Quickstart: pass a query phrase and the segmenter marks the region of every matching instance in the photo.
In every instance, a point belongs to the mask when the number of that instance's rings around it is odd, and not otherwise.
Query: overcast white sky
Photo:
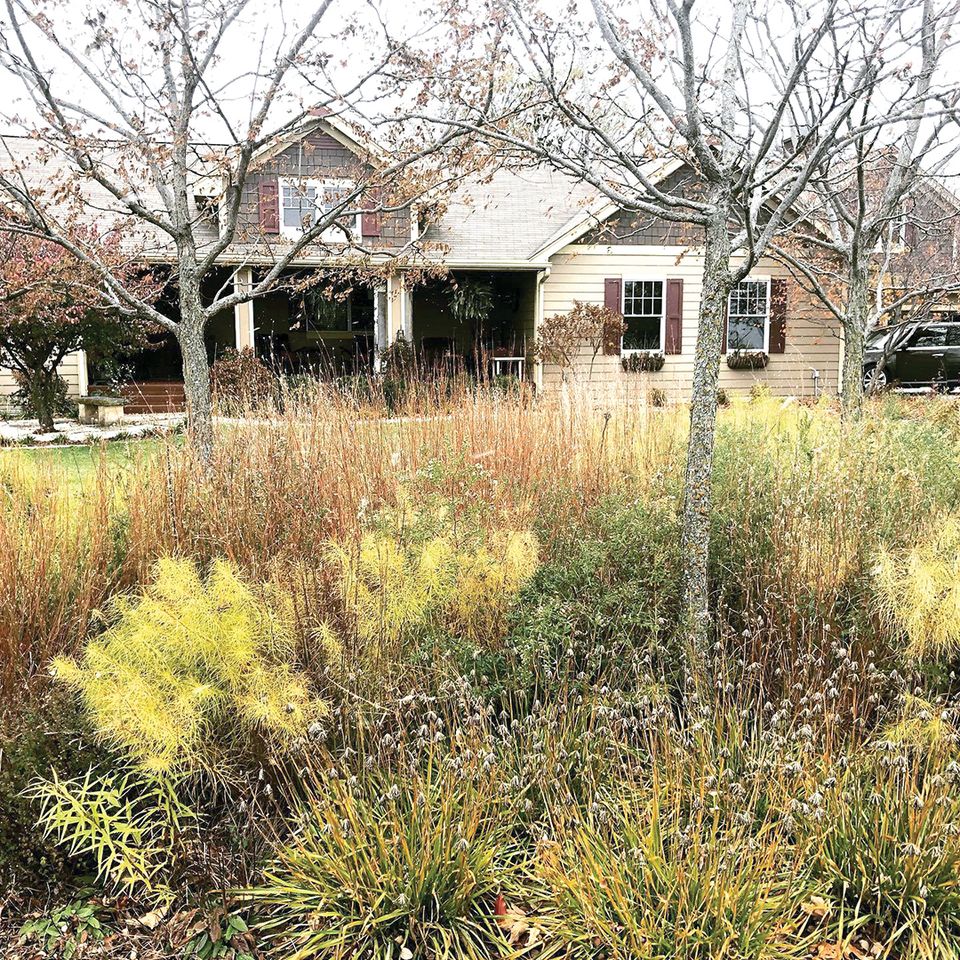
[[[232,30],[219,67],[214,75],[213,85],[232,81],[223,98],[225,107],[235,120],[246,120],[250,73],[259,62],[270,61],[315,9],[315,0],[252,0]],[[431,11],[440,0],[336,0],[317,34],[335,64],[332,70],[341,91],[349,87],[352,79],[365,70],[373,54],[362,30],[373,23],[375,16],[382,16],[394,33],[404,38],[429,29]],[[150,37],[138,26],[138,0],[125,4],[83,0],[36,0],[63,36],[83,36],[87,18],[106,17],[106,23],[116,27],[119,46],[132,74],[140,73],[152,88],[143,61]],[[50,69],[52,82],[87,106],[100,106],[104,99],[77,69],[40,45],[42,63]],[[278,104],[272,123],[277,125],[299,106],[316,102],[318,95],[306,79],[292,79],[290,100]],[[726,23],[730,7],[728,0],[701,0],[697,8],[710,26]],[[16,114],[28,119],[34,115],[23,98],[15,96],[0,106],[8,130]],[[623,0],[617,11],[635,10],[638,17],[651,15],[651,0]],[[222,140],[222,125],[207,120],[196,134]],[[767,80],[755,72],[750,81],[751,97],[763,97]],[[542,6],[558,14],[566,10],[569,0],[541,0]],[[955,81],[960,70],[958,57],[951,57],[947,68]],[[803,0],[800,9],[814,9],[821,0]],[[582,13],[589,19],[588,0],[577,0]],[[760,11],[767,3],[779,0],[757,0],[753,10]],[[705,28],[698,41],[705,41],[709,30]],[[587,50],[586,59],[601,59]],[[434,29],[427,37],[435,40],[438,33]],[[856,10],[859,0],[848,0]],[[3,24],[3,31],[9,35],[9,25]]]

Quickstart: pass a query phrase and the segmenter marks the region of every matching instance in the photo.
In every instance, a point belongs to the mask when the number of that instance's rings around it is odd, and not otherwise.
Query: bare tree
[[[587,183],[623,211],[672,222],[703,257],[703,279],[692,390],[683,523],[685,610],[698,675],[705,676],[709,640],[708,581],[712,473],[719,369],[726,303],[731,290],[754,266],[793,211],[820,160],[834,150],[862,92],[875,81],[881,61],[868,55],[835,70],[828,39],[864,13],[863,5],[828,0],[806,5],[788,0],[733,0],[726,6],[687,0],[613,2],[591,0],[586,17],[578,20],[573,3],[553,17],[538,0],[494,0],[491,19],[514,54],[520,83],[497,103],[496,116],[476,116],[472,129],[500,149],[549,165]],[[785,148],[783,131],[801,102],[815,115],[810,131]],[[885,46],[899,18],[894,12],[871,22],[875,53]],[[667,160],[681,160],[689,175],[672,183],[657,175]]]
[[[937,298],[959,289],[955,257],[957,203],[937,181],[960,151],[955,111],[958,93],[955,82],[946,79],[947,55],[953,48],[952,32],[960,4],[925,1],[906,10],[897,52],[900,62],[856,95],[856,109],[844,119],[841,135],[844,149],[821,153],[809,181],[803,218],[792,224],[773,248],[793,269],[796,276],[840,322],[844,340],[841,388],[843,415],[858,416],[863,394],[863,362],[866,334],[882,320],[907,315],[921,318]],[[831,32],[837,86],[847,94],[848,79],[841,69],[855,47],[862,53],[873,49],[868,20],[845,32]],[[802,99],[796,105],[798,127],[812,130],[814,118]]]
[[[45,185],[15,166],[0,177],[0,187],[17,217],[5,226],[55,240],[101,273],[104,283],[127,310],[174,333],[180,347],[192,434],[202,456],[209,457],[213,444],[210,390],[204,331],[213,316],[274,288],[286,268],[309,247],[313,257],[384,260],[384,250],[366,250],[357,239],[329,239],[330,232],[362,211],[397,212],[451,175],[428,162],[463,133],[449,126],[430,136],[405,126],[400,93],[408,83],[413,98],[418,75],[467,70],[458,60],[458,37],[448,38],[443,63],[425,61],[417,46],[417,28],[402,38],[393,35],[375,5],[341,0],[317,0],[311,8],[299,11],[242,0],[136,0],[128,5],[82,7],[71,0],[6,0],[0,62],[30,100],[26,116],[6,118],[28,130],[57,182]],[[244,190],[262,150],[311,114],[342,115],[347,112],[380,121],[383,132],[394,131],[388,152],[371,147],[361,156],[357,182],[321,212],[295,241],[272,248],[251,289],[223,288],[209,301],[202,296],[202,282],[242,234],[241,211]],[[101,221],[112,218],[139,232],[145,254],[172,263],[180,316],[172,320],[135,293],[93,244],[77,244],[61,225],[74,216]],[[193,195],[199,181],[212,185],[219,211],[216,236],[209,238]]]

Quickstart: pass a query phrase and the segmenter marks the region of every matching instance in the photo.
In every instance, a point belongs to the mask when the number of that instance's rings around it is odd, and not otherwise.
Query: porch
[[[207,330],[207,354],[211,365],[229,350],[250,348],[279,375],[329,379],[381,373],[387,348],[401,337],[414,348],[415,370],[421,375],[466,374],[481,380],[504,376],[532,380],[535,372],[528,358],[535,336],[539,300],[537,271],[453,271],[443,277],[412,284],[401,273],[373,283],[359,281],[349,284],[324,277],[315,270],[294,270],[285,275],[276,290],[212,319]],[[128,359],[126,384],[121,388],[130,412],[166,412],[182,409],[184,401],[179,349],[171,334],[158,334],[150,348]],[[257,277],[250,267],[221,271],[207,279],[210,299],[226,284],[235,284],[237,289],[250,290]],[[97,372],[91,370],[91,390],[97,389]],[[172,300],[160,309],[176,310]]]

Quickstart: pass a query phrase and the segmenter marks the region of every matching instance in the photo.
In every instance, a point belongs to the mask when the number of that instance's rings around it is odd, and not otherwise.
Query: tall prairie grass
[[[146,581],[159,556],[184,556],[202,564],[224,557],[252,576],[267,579],[285,564],[304,597],[322,585],[301,566],[318,568],[331,543],[359,541],[372,517],[422,500],[479,529],[530,529],[540,540],[544,564],[576,547],[612,498],[636,504],[652,517],[645,538],[669,551],[682,498],[685,410],[625,404],[607,411],[575,396],[535,404],[492,392],[408,391],[406,405],[393,416],[370,416],[370,403],[322,387],[276,412],[258,411],[223,424],[212,465],[198,464],[188,446],[167,443],[120,474],[104,461],[79,488],[65,485],[53,462],[42,468],[9,456],[3,460],[0,517],[0,676],[7,690],[42,670],[51,657],[75,649],[87,636],[91,615],[117,590]],[[931,412],[905,404],[872,407],[857,428],[842,429],[834,409],[765,399],[737,402],[721,412],[717,450],[713,575],[723,617],[737,632],[755,635],[764,648],[749,651],[753,659],[792,661],[821,644],[826,633],[854,629],[868,641],[889,634],[873,603],[864,603],[877,550],[911,547],[917,527],[960,508],[956,413],[947,401]]]

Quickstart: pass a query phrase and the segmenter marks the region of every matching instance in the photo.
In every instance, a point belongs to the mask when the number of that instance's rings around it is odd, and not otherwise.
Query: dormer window
[[[281,234],[296,238],[340,205],[354,188],[349,182],[340,180],[302,180],[281,180],[279,193]],[[322,232],[321,240],[344,242],[360,234],[359,214],[353,217],[337,221]]]
[[[199,219],[207,224],[215,230],[219,232],[219,198],[202,195],[195,195],[195,203]]]

